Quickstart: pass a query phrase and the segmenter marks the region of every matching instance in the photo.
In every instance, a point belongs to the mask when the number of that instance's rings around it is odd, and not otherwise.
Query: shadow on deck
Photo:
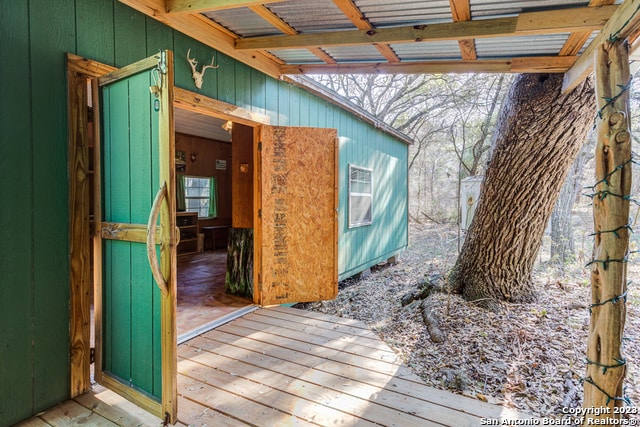
[[[246,425],[269,426],[345,426],[349,425],[420,426],[466,426],[499,425],[500,420],[530,419],[529,415],[429,387],[399,360],[396,354],[361,322],[285,307],[273,307],[258,310],[188,341],[178,347],[178,363],[179,425],[208,426],[231,426]],[[134,411],[116,395],[102,388],[56,407],[31,420],[33,426],[68,425],[75,411],[82,417],[105,418],[106,423],[100,425],[157,426],[161,421],[140,410]],[[55,423],[55,417],[66,413],[64,423]]]

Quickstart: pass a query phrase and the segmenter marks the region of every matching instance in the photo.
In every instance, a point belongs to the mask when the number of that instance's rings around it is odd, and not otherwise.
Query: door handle
[[[155,240],[158,216],[162,206],[162,202],[167,198],[167,187],[165,181],[156,195],[150,212],[147,229],[147,252],[149,264],[154,278],[159,288],[164,296],[168,296],[168,284],[161,271],[156,252],[156,242]]]

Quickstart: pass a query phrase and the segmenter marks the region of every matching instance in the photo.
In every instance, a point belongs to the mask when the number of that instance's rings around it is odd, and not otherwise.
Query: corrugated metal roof
[[[497,38],[485,38],[476,40],[476,49],[479,59],[506,58],[517,56],[522,57],[540,55],[544,56],[547,55],[552,56],[557,54],[563,46],[569,34],[555,34],[544,36],[524,36]]]
[[[301,33],[353,29],[354,25],[331,0],[296,0],[271,3],[264,5],[271,11],[277,15],[278,17]]]
[[[455,23],[450,0],[353,0],[349,2],[329,0],[283,0],[251,7],[239,3],[235,7],[201,13],[237,36],[232,48],[223,52],[232,56],[237,51],[242,58],[250,57],[261,61],[276,57],[279,61],[265,66],[268,74],[280,76],[287,73],[326,72],[401,72],[402,68],[415,72],[432,69],[442,70],[442,61],[449,61],[454,72],[480,71],[494,72],[566,70],[576,61],[577,56],[560,56],[560,52],[583,51],[599,33],[595,28],[601,28],[616,9],[622,10],[625,6],[588,9],[589,0],[469,0],[470,23]],[[587,44],[576,46],[576,41],[584,40],[584,32],[592,32]],[[550,25],[539,15],[523,16],[533,12],[547,12]],[[557,19],[556,13],[565,16],[579,12],[578,19]],[[496,19],[495,25],[476,25],[488,19]],[[570,44],[566,43],[571,35],[570,31],[578,32]],[[516,58],[522,58],[517,67],[510,68]],[[493,61],[475,62],[475,60],[508,59],[500,62]],[[292,28],[285,35],[280,28],[285,26]],[[331,36],[337,31],[345,32],[338,38]],[[270,56],[260,56],[259,52],[268,52]],[[609,1],[621,5],[623,0]],[[430,68],[428,62],[439,61]],[[545,57],[540,62],[534,57]],[[318,34],[317,45],[313,37]]]
[[[377,28],[402,25],[416,25],[440,22],[450,22],[453,20],[449,0],[425,1],[389,0],[384,2],[373,0],[357,0],[355,3],[372,25]]]
[[[283,33],[261,17],[249,9],[245,8],[238,8],[236,9],[225,9],[217,11],[203,13],[206,17],[223,26],[234,33],[243,37],[247,37],[271,35],[282,35]]]
[[[460,49],[457,41],[437,41],[439,42],[423,43],[411,43],[395,44],[391,45],[392,48],[399,57],[404,61],[442,60],[449,59],[458,60],[462,59]]]

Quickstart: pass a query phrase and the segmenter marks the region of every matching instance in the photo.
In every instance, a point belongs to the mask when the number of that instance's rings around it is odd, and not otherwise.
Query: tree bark
[[[607,415],[586,414],[585,425],[592,424],[591,418],[621,418],[612,408],[624,406],[623,383],[626,372],[626,363],[622,353],[622,342],[626,313],[627,272],[626,267],[629,239],[629,199],[631,188],[631,136],[629,124],[629,113],[628,88],[630,84],[629,60],[626,43],[620,41],[605,43],[597,49],[595,62],[597,99],[599,108],[598,121],[598,140],[596,148],[596,183],[593,188],[593,203],[595,238],[591,271],[591,314],[587,348],[587,368],[584,383],[584,407],[610,408]]]
[[[492,157],[488,166],[474,218],[458,259],[449,277],[449,282],[454,291],[460,291],[467,300],[500,300],[516,302],[531,301],[535,295],[531,282],[531,272],[552,210],[568,171],[584,141],[595,113],[592,81],[588,79],[569,94],[561,94],[563,76],[558,74],[522,74],[515,79],[500,113],[494,136]]]
[[[242,296],[249,298],[253,298],[253,229],[247,228],[232,228],[229,232],[229,237],[227,253],[227,268],[225,282],[225,292],[232,294]]]

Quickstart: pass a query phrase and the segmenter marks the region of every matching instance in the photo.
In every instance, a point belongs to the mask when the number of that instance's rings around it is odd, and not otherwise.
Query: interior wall
[[[191,135],[176,133],[176,150],[186,151],[186,162],[184,174],[203,177],[216,176],[218,195],[218,217],[213,219],[202,219],[198,221],[200,226],[231,225],[232,199],[232,179],[231,175],[232,155],[232,149],[230,143],[213,140]],[[196,157],[192,161],[192,155]],[[224,170],[222,165],[224,161]]]
[[[253,228],[254,208],[253,204],[254,188],[254,179],[253,140],[254,128],[236,123],[233,128],[232,141],[232,152],[233,160],[232,164],[233,188],[233,198],[232,223],[234,228]]]

